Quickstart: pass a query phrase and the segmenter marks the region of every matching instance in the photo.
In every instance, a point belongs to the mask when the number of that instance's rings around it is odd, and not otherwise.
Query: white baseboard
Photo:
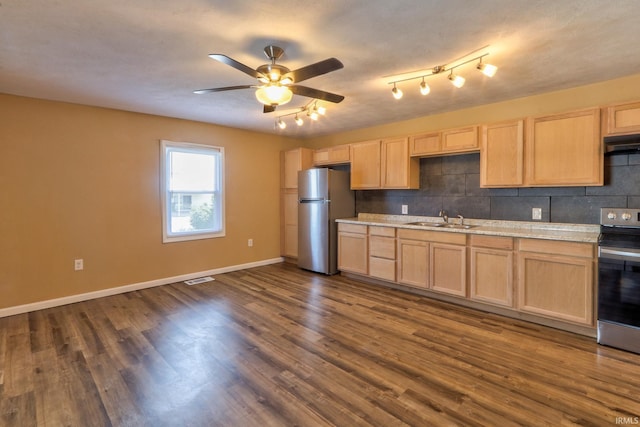
[[[256,267],[279,263],[285,261],[282,257],[265,260],[204,271],[177,276],[159,279],[143,282],[112,288],[54,299],[0,309],[0,318],[58,306],[109,296],[163,285],[210,275],[214,275]]]

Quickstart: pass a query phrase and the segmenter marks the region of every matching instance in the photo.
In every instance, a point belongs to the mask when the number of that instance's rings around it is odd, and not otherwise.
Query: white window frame
[[[220,147],[186,142],[178,142],[165,140],[161,140],[160,149],[161,168],[160,173],[160,184],[161,190],[163,243],[176,242],[194,240],[224,237],[226,225],[225,216],[225,183],[224,179],[225,161],[224,148]],[[201,231],[191,231],[172,233],[169,228],[171,202],[169,182],[170,178],[169,174],[168,153],[172,150],[178,150],[187,152],[209,154],[216,153],[219,159],[218,178],[219,186],[213,192],[220,195],[220,203],[219,207],[220,215],[218,219],[220,224],[220,230],[214,231],[203,230]]]

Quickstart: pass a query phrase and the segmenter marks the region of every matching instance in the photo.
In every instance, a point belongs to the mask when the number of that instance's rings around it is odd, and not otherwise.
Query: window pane
[[[215,154],[186,152],[174,150],[169,152],[170,158],[170,174],[169,191],[193,191],[214,191],[216,188],[216,159]]]
[[[177,193],[171,193],[170,234],[199,231],[219,231],[220,228],[217,219],[219,216],[216,205],[215,195],[211,193],[199,193],[195,194]]]

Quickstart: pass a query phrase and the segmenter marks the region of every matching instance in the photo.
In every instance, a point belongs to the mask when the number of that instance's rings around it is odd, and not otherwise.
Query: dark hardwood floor
[[[640,356],[597,345],[594,339],[438,302],[419,296],[365,284],[340,276],[327,277],[300,270],[286,263],[219,275],[216,281],[193,286],[179,283],[0,319],[0,426],[340,426],[446,426],[575,425],[598,426],[633,424],[640,415]]]

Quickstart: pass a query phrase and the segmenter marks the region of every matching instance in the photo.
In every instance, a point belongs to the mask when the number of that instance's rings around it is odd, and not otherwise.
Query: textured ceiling
[[[640,72],[639,0],[394,0],[329,0],[315,1],[293,0],[180,0],[121,0],[99,1],[73,0],[0,0],[0,92],[168,116],[299,137],[309,137],[366,127],[607,80]],[[318,121],[298,128],[292,121],[284,131],[274,129],[274,117],[306,104],[310,99],[298,96],[274,113],[264,114],[251,89],[195,95],[193,89],[254,84],[252,77],[207,57],[208,53],[223,53],[253,68],[268,62],[262,48],[273,43],[286,49],[279,62],[292,70],[334,56],[344,63],[343,69],[304,81],[304,85],[346,96],[342,104],[326,104],[327,116]],[[399,84],[405,95],[400,102],[392,98],[386,76],[427,69],[450,62],[487,44],[490,55],[485,60],[500,67],[493,80],[479,74],[471,63],[456,70],[467,78],[466,86],[456,90],[443,74],[427,78],[433,92],[424,98],[417,91],[418,80]]]

